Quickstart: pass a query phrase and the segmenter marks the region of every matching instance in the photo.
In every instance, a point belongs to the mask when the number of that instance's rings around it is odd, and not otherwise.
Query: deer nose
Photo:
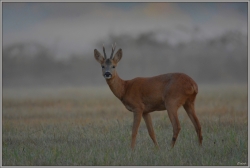
[[[112,76],[113,75],[109,72],[105,72],[104,77],[107,78],[111,78]]]

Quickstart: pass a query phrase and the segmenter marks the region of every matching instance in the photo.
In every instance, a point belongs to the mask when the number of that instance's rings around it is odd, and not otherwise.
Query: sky
[[[105,43],[105,40],[111,35],[122,35],[126,34],[135,37],[142,33],[151,32],[158,32],[157,40],[162,41],[167,39],[170,43],[175,44],[181,41],[187,42],[195,37],[200,39],[207,38],[212,38],[229,31],[239,31],[247,35],[247,3],[154,3],[14,3],[2,2],[3,14],[3,47],[7,46],[14,43],[25,42],[37,42],[52,48],[58,48],[57,57],[66,57],[72,53],[79,54],[89,52],[93,50],[98,42]]]

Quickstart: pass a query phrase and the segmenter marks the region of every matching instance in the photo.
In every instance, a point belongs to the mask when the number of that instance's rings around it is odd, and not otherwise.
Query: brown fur
[[[180,106],[183,106],[195,127],[198,137],[200,145],[202,144],[202,138],[201,127],[198,119],[195,113],[194,104],[196,96],[198,92],[198,87],[195,81],[191,78],[185,74],[181,73],[170,73],[146,78],[138,77],[131,80],[122,80],[118,75],[116,71],[112,69],[112,76],[110,79],[106,79],[107,83],[114,94],[124,105],[128,110],[134,113],[134,119],[132,131],[132,135],[131,148],[134,149],[136,137],[141,120],[142,116],[145,122],[150,136],[156,146],[158,146],[153,128],[151,119],[150,112],[163,110],[167,110],[169,117],[173,127],[172,147],[174,146],[180,130],[180,124],[178,118],[177,111]],[[111,60],[111,65],[117,66],[117,64],[120,60],[122,56],[121,48]],[[100,64],[105,65],[105,60],[100,54],[95,51],[95,57]]]

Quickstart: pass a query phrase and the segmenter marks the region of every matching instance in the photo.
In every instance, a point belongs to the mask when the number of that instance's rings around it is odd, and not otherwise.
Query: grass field
[[[181,128],[175,147],[171,150],[172,127],[166,111],[157,112],[151,113],[152,118],[156,135],[159,145],[159,149],[155,149],[153,143],[148,134],[144,121],[142,120],[137,137],[136,146],[134,153],[130,148],[132,121],[133,116],[111,92],[108,87],[96,88],[67,88],[45,89],[7,89],[3,88],[2,133],[2,165],[48,165],[52,166],[61,165],[100,165],[98,166],[108,165],[182,165],[248,165],[248,124],[247,85],[221,86],[200,86],[198,95],[196,101],[196,113],[201,123],[203,135],[203,147],[198,146],[198,141],[194,127],[183,108],[180,108],[178,112]]]

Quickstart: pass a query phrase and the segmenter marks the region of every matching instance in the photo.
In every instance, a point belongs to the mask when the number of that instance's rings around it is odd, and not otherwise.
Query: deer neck
[[[126,82],[120,78],[116,72],[115,73],[115,74],[113,78],[106,80],[106,81],[114,95],[119,99],[122,100],[122,98],[125,93],[125,84]]]

